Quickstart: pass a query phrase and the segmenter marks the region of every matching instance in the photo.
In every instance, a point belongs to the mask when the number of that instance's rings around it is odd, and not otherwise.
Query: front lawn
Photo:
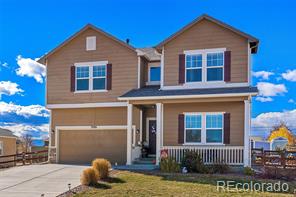
[[[295,182],[288,182],[291,194],[245,192],[224,192],[222,191],[218,192],[216,188],[217,181],[226,180],[239,182],[243,183],[252,181],[261,182],[276,182],[278,181],[266,180],[256,180],[249,177],[242,177],[235,175],[213,175],[191,174],[182,174],[146,173],[122,171],[117,171],[109,181],[100,182],[97,186],[92,188],[82,193],[76,195],[76,197],[95,196],[137,196],[135,197],[144,196],[251,196],[293,196],[292,192],[295,187]]]

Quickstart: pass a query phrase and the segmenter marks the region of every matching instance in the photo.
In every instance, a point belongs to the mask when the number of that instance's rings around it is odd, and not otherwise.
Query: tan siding
[[[164,74],[165,85],[178,85],[178,55],[183,53],[184,50],[209,49],[212,48],[224,48],[231,51],[231,82],[247,82],[248,78],[247,74],[248,72],[248,44],[247,39],[242,37],[237,34],[218,25],[206,20],[201,21],[165,45],[165,54],[164,58],[165,66],[165,76]]]
[[[230,133],[230,145],[243,145],[244,131],[244,102],[240,102],[208,103],[195,103],[173,104],[164,104],[164,123],[163,128],[164,136],[164,145],[178,145],[178,114],[185,112],[227,112],[231,114]]]
[[[129,90],[137,87],[137,57],[136,53],[129,49],[99,33],[91,29],[88,29],[69,43],[50,56],[47,63],[47,103],[50,104],[71,103],[110,102],[117,101],[117,97],[121,95]],[[112,90],[105,93],[83,93],[75,94],[70,91],[70,67],[75,63],[79,62],[102,61],[107,61],[113,65],[112,70]],[[96,51],[86,51],[85,46],[85,41],[87,36],[96,36]]]
[[[16,154],[16,138],[4,137],[0,137],[0,140],[3,144],[3,155],[11,155]],[[14,160],[14,157],[9,157],[5,158],[1,158],[0,161],[1,163],[1,161],[5,161]],[[12,163],[8,163],[4,164],[0,164],[0,166],[11,166],[15,164]]]
[[[106,158],[114,164],[116,162],[119,164],[126,164],[126,130],[109,130],[103,131],[99,130],[97,131],[60,131],[60,151],[59,153],[60,163],[88,164],[90,164],[93,159],[98,158]]]

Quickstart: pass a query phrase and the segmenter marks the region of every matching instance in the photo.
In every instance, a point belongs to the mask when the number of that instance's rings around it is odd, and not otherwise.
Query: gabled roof
[[[79,36],[82,33],[88,29],[92,29],[104,35],[112,40],[113,40],[133,51],[136,52],[134,47],[128,44],[127,43],[120,40],[114,36],[91,24],[87,24],[87,25],[83,27],[83,28],[67,39],[55,48],[46,54],[41,57],[38,61],[38,62],[43,64],[45,63],[45,59],[47,58],[61,48],[70,42],[75,38]]]
[[[252,49],[252,53],[256,53],[257,51],[259,40],[256,38],[233,27],[208,15],[204,14],[203,14],[181,29],[175,33],[170,36],[166,39],[157,45],[155,48],[160,49],[166,44],[181,34],[185,31],[192,27],[192,26],[205,19],[210,21],[225,28],[230,30],[239,35],[248,39],[250,43]]]
[[[0,137],[13,137],[17,138],[17,136],[13,135],[12,131],[8,130],[9,129],[4,129],[0,128]]]
[[[147,48],[140,48],[136,49],[138,53],[138,55],[144,56],[148,61],[159,61],[161,60],[161,56],[157,51],[155,48],[149,47],[145,47]]]

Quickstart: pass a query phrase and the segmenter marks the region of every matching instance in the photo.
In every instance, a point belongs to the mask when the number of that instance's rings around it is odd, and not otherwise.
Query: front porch
[[[202,158],[205,164],[211,164],[219,162],[223,162],[229,165],[242,166],[250,166],[249,136],[250,122],[250,104],[249,100],[242,101],[243,110],[245,110],[238,113],[243,113],[242,130],[243,128],[242,144],[236,144],[235,143],[229,144],[187,144],[185,143],[181,144],[177,142],[172,144],[172,140],[176,140],[174,135],[173,128],[178,127],[175,119],[170,114],[169,110],[172,104],[164,102],[160,103],[142,102],[128,103],[127,110],[127,165],[134,165],[132,164],[145,165],[149,164],[155,165],[159,165],[162,151],[166,152],[168,156],[174,158],[177,162],[181,162],[185,152],[189,150],[198,152]],[[135,108],[139,109],[139,117],[140,125],[138,129],[132,124],[135,117]],[[146,162],[147,157],[150,158],[150,162]],[[192,106],[197,105],[193,101]],[[236,132],[233,128],[231,132]],[[195,111],[200,109],[191,109]],[[224,106],[228,106],[226,102]],[[236,120],[234,116],[232,120]],[[205,105],[200,103],[199,105]]]

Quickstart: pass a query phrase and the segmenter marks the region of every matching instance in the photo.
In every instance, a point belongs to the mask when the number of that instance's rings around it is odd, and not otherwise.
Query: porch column
[[[161,139],[162,133],[161,135],[162,131],[162,110],[163,104],[161,103],[157,103],[156,106],[156,165],[159,165],[160,159],[161,142],[163,140]]]
[[[127,107],[127,160],[126,164],[129,165],[133,164],[132,163],[132,116],[133,106],[132,104],[128,104]]]
[[[251,166],[250,146],[250,120],[251,122],[250,113],[250,100],[245,100],[244,103],[244,167]]]

